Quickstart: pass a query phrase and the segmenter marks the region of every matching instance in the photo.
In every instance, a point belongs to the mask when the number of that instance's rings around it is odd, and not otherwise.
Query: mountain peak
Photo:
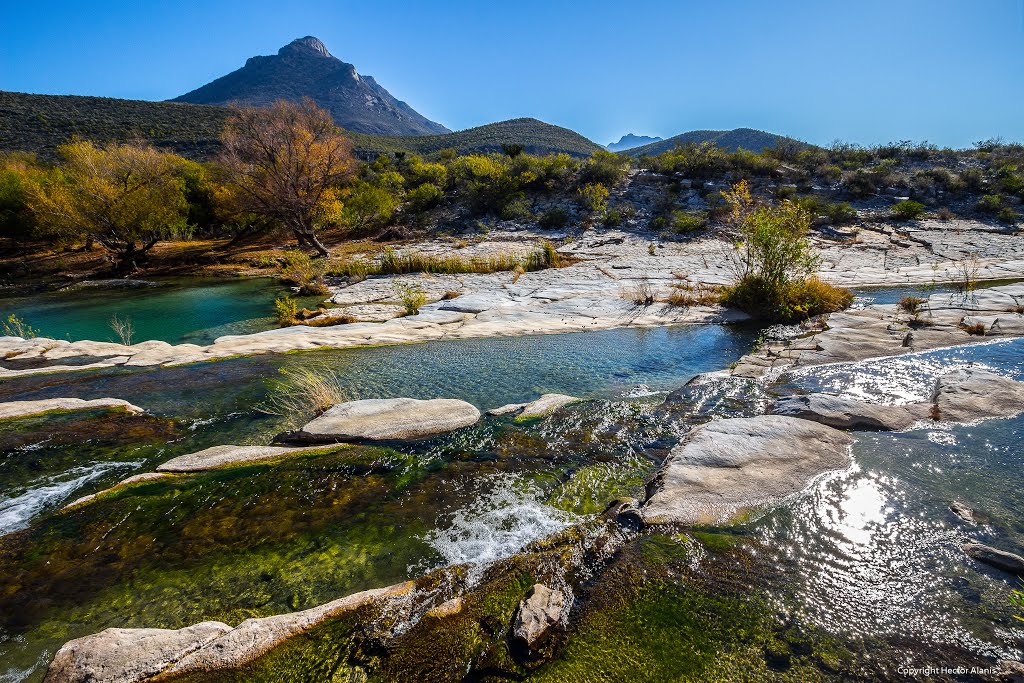
[[[660,141],[663,138],[639,135],[629,133],[622,136],[618,142],[609,143],[606,147],[608,150],[616,152],[623,151],[647,144]]]
[[[338,126],[354,132],[381,135],[436,135],[450,132],[447,128],[422,116],[403,101],[398,100],[369,76],[360,76],[354,66],[331,55],[322,41],[312,35],[294,40],[281,48],[276,55],[250,57],[243,67],[179,97],[172,101],[199,104],[223,105],[233,103],[250,106],[267,106],[278,100],[299,101],[307,97],[329,112]]]
[[[280,49],[277,53],[281,56],[288,54],[302,53],[306,54],[313,53],[325,57],[332,57],[332,56],[322,41],[313,36],[304,36],[306,37],[296,39]]]

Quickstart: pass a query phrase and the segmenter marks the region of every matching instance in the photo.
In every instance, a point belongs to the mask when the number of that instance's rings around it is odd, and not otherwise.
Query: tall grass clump
[[[261,408],[263,412],[284,417],[294,426],[301,424],[308,420],[321,414],[333,406],[347,400],[340,378],[334,369],[326,366],[281,369],[281,379],[272,383],[269,394],[270,398]]]
[[[741,309],[755,318],[775,322],[795,322],[817,315],[834,312],[848,307],[853,302],[853,294],[848,290],[830,285],[812,276],[819,262],[807,236],[810,228],[810,215],[805,209],[787,200],[776,206],[759,206],[752,200],[746,181],[740,181],[728,193],[723,193],[729,203],[730,219],[739,230],[739,238],[735,246],[734,263],[738,282],[724,291],[722,303]]]
[[[550,267],[558,267],[560,259],[553,245],[546,240],[540,248],[525,255],[519,255],[512,253],[503,253],[468,258],[457,254],[445,255],[437,255],[414,252],[400,253],[389,247],[382,252],[376,268],[371,270],[373,274],[392,275],[421,273],[440,274],[483,274],[508,271],[513,271],[520,266],[526,271],[541,270]]]
[[[126,316],[122,318],[115,313],[110,320],[110,327],[118,338],[121,344],[128,346],[132,345],[134,334],[134,324],[130,317]]]

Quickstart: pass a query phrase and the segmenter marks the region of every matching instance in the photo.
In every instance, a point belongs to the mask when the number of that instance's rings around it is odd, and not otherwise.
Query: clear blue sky
[[[543,1],[487,2],[400,2],[388,0],[280,2],[199,0],[114,2],[0,0],[0,89],[39,93],[98,95],[146,99],[170,99],[241,66],[249,55],[271,54],[292,39],[310,34],[322,39],[334,55],[350,63],[428,117],[456,130],[516,116],[531,116],[574,129],[603,144],[627,132],[667,136],[690,129],[750,126],[825,144],[837,138],[869,144],[909,138],[960,147],[991,136],[1024,141],[1024,0],[921,0],[670,2]]]

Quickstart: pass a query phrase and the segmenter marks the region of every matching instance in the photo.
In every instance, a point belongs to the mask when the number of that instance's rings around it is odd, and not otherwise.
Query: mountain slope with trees
[[[680,146],[710,142],[725,151],[733,152],[742,149],[757,153],[783,145],[798,148],[808,148],[808,144],[789,137],[749,128],[738,128],[731,130],[700,130],[683,133],[664,140],[629,149],[626,153],[631,157],[654,156],[672,150]]]

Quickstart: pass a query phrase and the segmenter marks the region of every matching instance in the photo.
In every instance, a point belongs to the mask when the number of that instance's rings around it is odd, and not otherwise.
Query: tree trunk
[[[311,233],[308,237],[310,244],[316,249],[320,256],[325,257],[329,256],[329,252],[327,248],[321,243],[315,235]]]

